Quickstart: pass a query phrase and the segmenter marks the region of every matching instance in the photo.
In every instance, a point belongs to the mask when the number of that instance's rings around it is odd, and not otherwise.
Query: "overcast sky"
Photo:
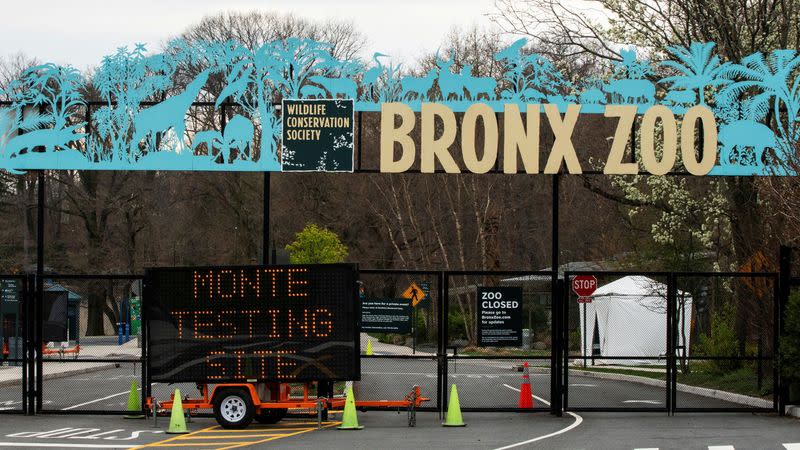
[[[3,24],[0,28],[0,56],[21,52],[40,60],[72,65],[80,69],[98,65],[102,56],[111,53],[118,47],[143,42],[152,50],[165,40],[200,20],[203,16],[223,11],[249,11],[255,9],[297,14],[312,19],[338,18],[352,20],[368,39],[368,53],[380,51],[400,60],[411,60],[427,51],[435,50],[452,27],[492,26],[485,14],[493,10],[494,0],[406,0],[391,3],[377,0],[187,0],[20,0],[3,2]]]

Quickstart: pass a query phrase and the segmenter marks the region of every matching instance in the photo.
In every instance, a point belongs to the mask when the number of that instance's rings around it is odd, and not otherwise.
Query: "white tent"
[[[664,364],[665,360],[636,360],[637,356],[666,358],[667,330],[667,285],[643,276],[626,276],[598,288],[592,296],[592,303],[579,306],[580,316],[581,354],[590,357],[594,354],[595,364]],[[677,346],[684,346],[688,357],[691,323],[692,299],[689,293],[677,291],[678,327]],[[607,356],[632,358],[623,360],[603,360]],[[675,355],[684,356],[683,350],[677,349]],[[597,336],[595,336],[595,326],[597,326]]]

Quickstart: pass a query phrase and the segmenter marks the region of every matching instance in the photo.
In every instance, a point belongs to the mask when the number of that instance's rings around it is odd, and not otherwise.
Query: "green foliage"
[[[580,331],[576,329],[570,332],[569,337],[568,343],[569,351],[574,352],[579,352],[581,349],[581,336]]]
[[[734,357],[738,356],[738,341],[735,330],[736,310],[735,306],[730,303],[726,303],[720,310],[712,314],[711,327],[710,333],[700,336],[700,340],[698,348],[698,353],[703,356],[722,357]],[[734,360],[713,360],[709,362],[710,364],[710,369],[718,374],[724,374],[735,370],[740,367],[740,361]]]
[[[339,263],[344,261],[348,254],[348,248],[342,244],[337,234],[325,228],[321,228],[312,223],[296,234],[295,241],[285,247],[290,256],[290,263],[295,264],[324,264]]]
[[[457,310],[450,310],[448,317],[448,335],[451,341],[456,340],[467,340],[466,329],[466,325],[469,319],[466,315]]]
[[[780,338],[780,353],[781,371],[786,380],[792,382],[800,382],[800,292],[796,291],[791,295],[785,308],[783,332]]]

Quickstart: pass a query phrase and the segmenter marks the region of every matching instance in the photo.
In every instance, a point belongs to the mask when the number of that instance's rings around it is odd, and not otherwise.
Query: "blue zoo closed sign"
[[[478,345],[496,347],[518,347],[522,345],[522,287],[477,287],[478,311]]]

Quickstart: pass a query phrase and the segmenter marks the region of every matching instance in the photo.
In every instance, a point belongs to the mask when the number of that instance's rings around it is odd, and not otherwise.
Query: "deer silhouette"
[[[491,77],[476,77],[472,76],[472,65],[464,65],[461,74],[464,79],[463,84],[471,100],[477,100],[480,95],[485,95],[487,100],[492,100],[495,96],[495,90],[497,86],[497,82],[495,78]]]
[[[340,77],[309,76],[309,81],[321,86],[330,93],[332,98],[336,98],[341,94],[346,99],[355,99],[357,96],[357,86],[356,82],[344,76]]]
[[[436,69],[432,69],[423,77],[410,77],[412,76],[405,77],[400,80],[401,87],[403,91],[403,98],[411,98],[412,95],[420,100],[427,99],[428,91],[432,88],[434,80],[436,79],[437,73]]]
[[[134,118],[135,133],[132,142],[132,154],[136,151],[141,140],[150,136],[153,142],[149,149],[155,149],[155,139],[157,133],[164,133],[170,129],[174,130],[178,140],[178,148],[181,152],[184,148],[185,116],[189,108],[196,98],[200,91],[205,86],[212,69],[206,69],[190,82],[182,93],[171,97],[149,108],[141,110]]]
[[[457,101],[463,99],[464,93],[464,84],[463,75],[459,74],[455,74],[450,71],[451,66],[454,64],[454,60],[443,60],[436,57],[436,63],[440,70],[439,71],[438,84],[444,101],[448,101],[452,95],[455,95]]]

